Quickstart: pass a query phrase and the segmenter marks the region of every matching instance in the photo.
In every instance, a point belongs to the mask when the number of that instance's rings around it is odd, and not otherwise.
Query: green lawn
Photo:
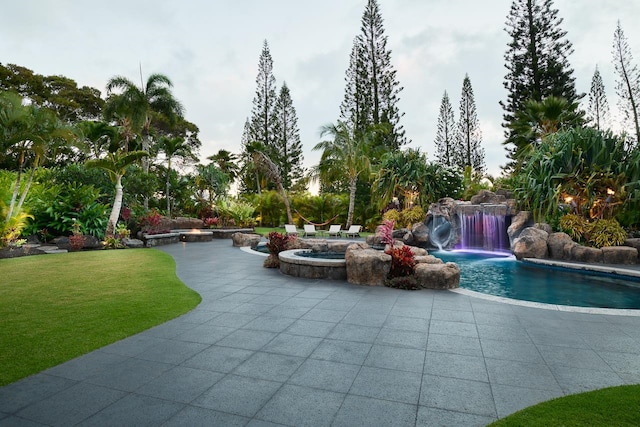
[[[198,294],[184,285],[175,275],[175,263],[169,255],[153,249],[128,249],[124,250],[106,250],[35,256],[0,260],[0,385],[7,384],[174,318],[194,308],[202,300]]]
[[[603,389],[554,399],[519,411],[492,424],[491,427],[519,426],[608,426],[640,426],[640,385],[629,385]]]

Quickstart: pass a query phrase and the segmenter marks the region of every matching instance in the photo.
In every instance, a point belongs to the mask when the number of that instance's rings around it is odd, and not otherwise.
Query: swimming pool
[[[437,251],[431,253],[446,262],[455,262],[460,268],[460,287],[491,295],[528,301],[571,306],[627,309],[640,309],[640,280],[633,278],[623,278],[609,274],[592,272],[576,272],[565,268],[535,265],[518,261],[512,256],[490,253],[458,251]]]

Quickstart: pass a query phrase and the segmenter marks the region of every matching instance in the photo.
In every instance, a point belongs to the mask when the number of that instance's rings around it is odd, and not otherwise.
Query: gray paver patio
[[[350,285],[346,282],[296,279],[262,267],[263,258],[232,247],[229,239],[210,242],[169,245],[159,248],[175,257],[179,277],[204,297],[202,303],[191,312],[176,319],[0,389],[0,426],[59,425],[195,425],[386,426],[483,425],[527,406],[561,395],[640,381],[640,317],[564,312],[500,303],[447,291],[408,291]]]

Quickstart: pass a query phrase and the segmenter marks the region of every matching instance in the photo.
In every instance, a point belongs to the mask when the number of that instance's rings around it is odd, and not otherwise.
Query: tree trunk
[[[146,131],[142,139],[142,150],[149,153],[151,142],[151,137],[148,133],[148,131]],[[149,158],[150,157],[146,156],[142,158],[142,167],[145,174],[149,174]],[[144,211],[148,211],[149,196],[145,196],[143,202]]]
[[[25,155],[21,153],[20,162],[12,196],[6,218],[6,222],[8,222],[12,216],[14,209],[20,186],[22,173],[22,167],[24,156]]]
[[[355,206],[356,187],[357,181],[357,177],[352,177],[349,181],[349,188],[350,192],[349,197],[349,204],[347,222],[346,227],[347,229],[352,225]]]
[[[25,200],[28,192],[32,183],[34,174],[35,174],[35,165],[31,170],[27,183],[24,189],[23,189],[21,197],[15,209],[16,211],[17,212],[21,212],[20,211]]]
[[[283,197],[284,202],[287,214],[288,224],[293,224],[293,219],[292,215],[289,201],[287,196],[286,191],[281,181],[278,181],[277,183],[280,191]]]
[[[107,226],[106,232],[107,236],[114,234],[117,222],[120,214],[122,203],[123,196],[122,175],[116,175],[116,184],[115,188],[116,192],[112,209]]]
[[[170,180],[171,164],[171,160],[169,157],[168,161],[167,174],[166,183],[166,187],[167,209],[167,216],[170,220],[171,218],[170,186]]]

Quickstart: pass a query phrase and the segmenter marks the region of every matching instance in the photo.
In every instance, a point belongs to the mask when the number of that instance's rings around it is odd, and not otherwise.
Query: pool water
[[[340,259],[345,260],[345,252],[333,252],[327,251],[329,252],[297,252],[296,255],[303,257],[321,259],[334,259],[338,260]]]
[[[431,253],[446,262],[455,262],[460,268],[460,287],[467,289],[497,296],[542,303],[576,306],[627,309],[640,309],[640,280],[602,273],[577,272],[564,268],[533,265],[518,261],[511,256],[487,253],[452,251],[438,251]]]

